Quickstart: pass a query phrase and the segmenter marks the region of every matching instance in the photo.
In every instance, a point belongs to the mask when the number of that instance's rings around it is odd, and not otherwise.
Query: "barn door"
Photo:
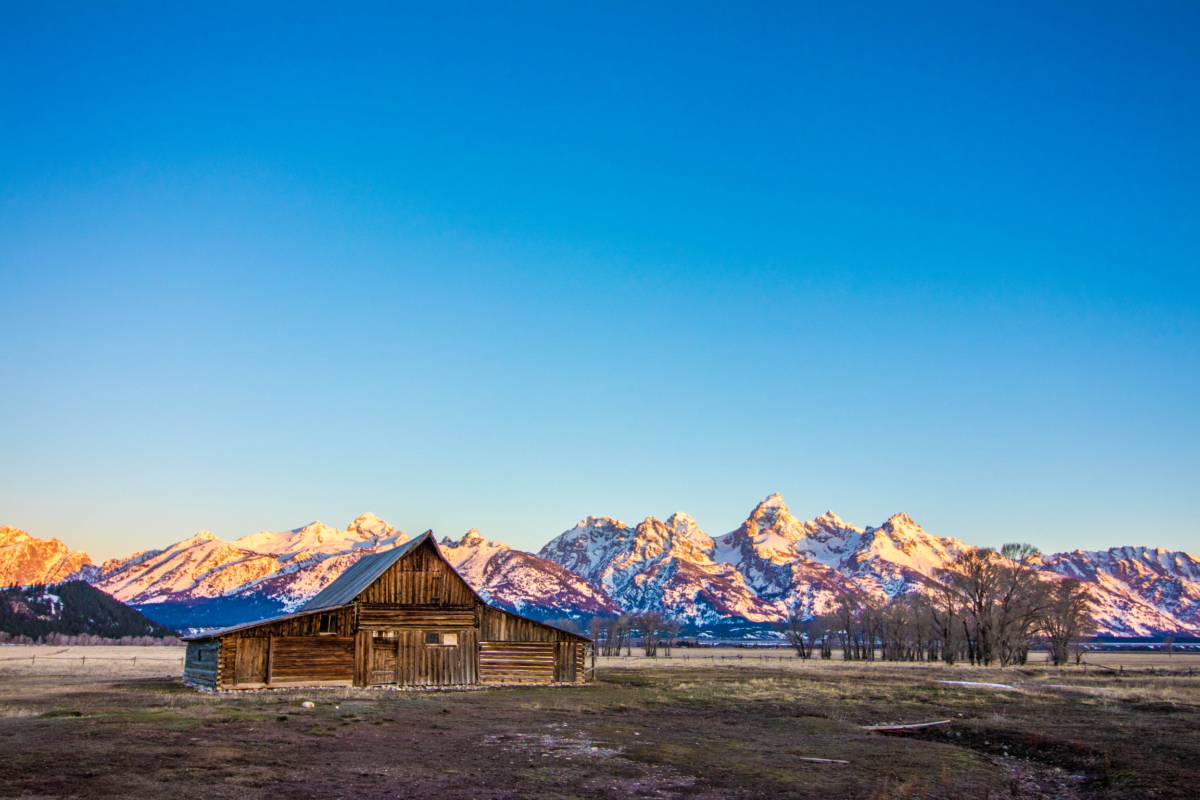
[[[268,672],[268,658],[270,639],[262,636],[262,638],[241,638],[237,640],[234,685],[259,685],[266,684]]]
[[[373,685],[388,684],[394,684],[398,682],[397,667],[397,655],[398,639],[385,637],[373,637],[372,646],[372,660],[369,678],[369,683]]]

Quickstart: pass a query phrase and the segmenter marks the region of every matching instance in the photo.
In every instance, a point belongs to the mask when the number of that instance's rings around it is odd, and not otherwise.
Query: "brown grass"
[[[187,690],[174,679],[66,674],[8,674],[0,683],[0,797],[193,798],[341,797],[552,798],[662,797],[697,798],[805,798],[1194,797],[1200,778],[1200,677],[1074,669],[1056,670],[1039,666],[1002,670],[913,665],[778,662],[674,663],[636,660],[601,667],[599,684],[580,688],[417,693],[350,689],[213,694]],[[859,726],[951,718],[953,724],[899,737],[870,733]],[[944,684],[943,679],[1013,685],[1014,691]],[[802,758],[842,759],[850,764],[810,762]]]

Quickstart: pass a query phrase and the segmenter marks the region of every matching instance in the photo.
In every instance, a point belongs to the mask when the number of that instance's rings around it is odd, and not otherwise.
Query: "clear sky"
[[[204,527],[226,539],[320,520],[340,527],[368,509],[407,531],[460,535],[467,529],[532,550],[590,513],[635,521],[686,510],[712,535],[731,531],[764,496],[777,491],[805,518],[829,509],[862,526],[906,510],[930,532],[986,545],[1026,539],[1049,551],[1133,544],[1200,550],[1200,3],[961,3],[34,3],[0,2],[0,521],[108,558],[177,541]]]

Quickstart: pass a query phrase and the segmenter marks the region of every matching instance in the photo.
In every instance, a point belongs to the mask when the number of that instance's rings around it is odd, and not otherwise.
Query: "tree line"
[[[179,646],[185,643],[175,636],[156,637],[152,636],[125,636],[118,638],[110,638],[87,634],[71,635],[55,633],[34,637],[19,634],[14,636],[0,630],[0,644],[68,646]]]
[[[834,648],[840,649],[844,660],[938,661],[1007,666],[1025,662],[1034,643],[1044,644],[1055,666],[1070,661],[1072,645],[1095,629],[1088,586],[1079,580],[1051,577],[1038,567],[1040,552],[1030,544],[1005,544],[999,551],[983,548],[964,551],[946,568],[935,571],[926,592],[899,595],[886,602],[858,595],[839,594],[830,613],[808,616],[797,606],[779,627],[800,658],[831,658]]]

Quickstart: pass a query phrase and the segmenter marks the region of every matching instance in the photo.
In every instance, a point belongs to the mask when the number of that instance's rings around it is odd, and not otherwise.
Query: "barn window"
[[[429,646],[458,646],[458,633],[426,633],[424,637],[424,643]]]
[[[320,618],[320,623],[319,632],[322,634],[333,634],[337,632],[337,614],[322,614]]]
[[[447,633],[442,635],[442,644],[445,646],[458,646],[458,635],[455,633]]]
[[[435,633],[425,633],[425,645],[432,645],[436,646],[441,644],[441,634]]]

